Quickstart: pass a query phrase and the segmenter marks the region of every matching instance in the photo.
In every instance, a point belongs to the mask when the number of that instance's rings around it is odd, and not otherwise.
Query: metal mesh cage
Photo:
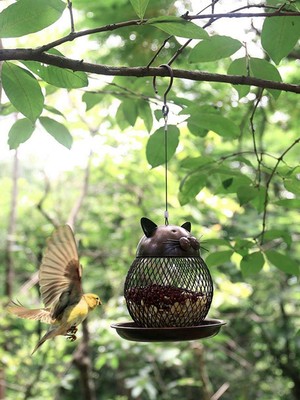
[[[124,294],[128,310],[131,316],[137,325],[143,327],[179,327],[196,326],[205,318],[208,312],[212,301],[213,291],[213,285],[210,273],[205,263],[201,257],[136,257],[129,270],[126,279],[124,289]]]

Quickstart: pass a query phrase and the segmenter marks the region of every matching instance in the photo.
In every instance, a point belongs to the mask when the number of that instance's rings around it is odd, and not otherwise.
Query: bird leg
[[[74,341],[77,339],[76,334],[78,330],[78,329],[75,325],[73,326],[67,331],[65,335],[69,341],[73,342]]]
[[[77,329],[76,325],[72,326],[67,332],[67,334],[76,334],[78,330],[78,327]]]
[[[68,338],[66,339],[72,342],[76,340],[77,338],[75,334],[67,333],[65,336]]]

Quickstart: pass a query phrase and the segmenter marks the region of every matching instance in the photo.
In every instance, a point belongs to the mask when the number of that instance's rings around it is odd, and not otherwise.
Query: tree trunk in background
[[[83,336],[80,344],[74,354],[72,362],[78,369],[80,375],[80,379],[82,391],[82,395],[81,398],[85,400],[97,400],[94,380],[92,376],[92,361],[89,352],[89,337],[88,324],[86,320],[82,324]]]
[[[0,368],[0,400],[4,400],[5,398],[5,378],[4,369]]]
[[[18,186],[19,165],[18,154],[17,149],[14,156],[12,175],[12,188],[11,197],[10,212],[8,224],[6,245],[5,254],[5,262],[6,266],[5,279],[5,283],[4,294],[10,298],[12,297],[13,287],[14,272],[13,251],[13,247],[15,243],[15,236],[16,220],[17,208]]]
[[[202,393],[201,400],[210,400],[213,394],[212,387],[208,374],[206,366],[205,359],[204,347],[201,343],[197,342],[192,343],[192,348],[194,352],[196,363],[198,367],[199,374],[199,378],[201,382],[202,386],[201,387]]]

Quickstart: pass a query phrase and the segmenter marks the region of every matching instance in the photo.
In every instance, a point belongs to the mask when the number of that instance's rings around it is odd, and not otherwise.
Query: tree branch
[[[203,14],[199,15],[193,15],[185,14],[181,17],[186,20],[206,19],[217,18],[217,19],[224,18],[256,18],[261,17],[265,18],[272,17],[281,17],[285,16],[287,17],[296,16],[300,16],[300,12],[290,12],[274,11],[276,12],[268,13],[264,12],[256,13],[240,13],[236,12],[228,13]]]
[[[74,71],[82,71],[99,75],[114,76],[133,76],[137,77],[158,76],[168,76],[169,72],[164,67],[118,67],[106,65],[88,63],[81,60],[75,60],[55,55],[45,53],[41,53],[35,49],[0,49],[0,61],[9,60],[30,61],[37,61],[49,65],[53,65],[62,68],[70,69]],[[295,93],[300,93],[300,85],[271,81],[248,76],[228,75],[178,69],[173,69],[174,78],[189,79],[187,80],[225,83],[240,85],[249,85],[268,89],[272,89]]]

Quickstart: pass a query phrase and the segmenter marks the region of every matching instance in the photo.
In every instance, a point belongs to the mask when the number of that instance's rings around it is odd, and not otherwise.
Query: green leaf
[[[284,186],[288,191],[297,195],[298,196],[300,196],[300,181],[297,176],[298,175],[295,175],[288,179],[284,179]]]
[[[204,128],[201,128],[195,123],[191,120],[189,122],[188,120],[187,126],[188,130],[194,135],[200,137],[204,137],[208,134],[209,130]]]
[[[226,189],[230,188],[232,185],[234,180],[233,178],[229,178],[224,180],[223,179],[222,184],[223,188]]]
[[[10,130],[8,134],[8,144],[10,149],[17,149],[20,144],[23,143],[28,140],[31,136],[35,128],[35,125],[28,119],[23,118],[25,119],[20,119],[15,122],[10,129]]]
[[[55,108],[51,106],[46,105],[45,104],[44,109],[56,115],[58,115],[64,118],[65,118],[65,115],[61,112]]]
[[[243,239],[237,239],[235,244],[234,247],[235,252],[243,256],[244,256],[248,255],[249,251],[255,244],[254,242],[249,240]]]
[[[253,252],[253,253],[245,255],[242,259],[240,263],[240,265],[241,271],[244,277],[247,277],[255,275],[259,272],[260,272],[264,265],[265,261],[262,253],[260,252]]]
[[[250,61],[250,66],[251,76],[262,79],[267,80],[280,82],[283,80],[282,79],[279,72],[276,67],[264,59],[255,58],[251,58]],[[268,92],[276,99],[278,98],[280,94],[280,90],[268,89]]]
[[[32,74],[26,70],[9,62],[4,62],[2,69],[2,82],[3,88],[7,96],[16,109],[33,122],[35,122],[43,110],[44,101],[44,97],[38,82]]]
[[[213,158],[209,156],[201,156],[199,157],[188,157],[182,160],[180,164],[180,167],[186,169],[195,169],[200,170],[211,165],[215,162],[214,158]]]
[[[140,101],[138,107],[138,112],[139,116],[143,121],[148,132],[150,133],[152,129],[153,123],[153,117],[151,109],[149,102],[145,101]]]
[[[116,121],[122,131],[129,127],[130,125],[126,117],[125,118],[123,107],[121,102],[117,110],[115,118],[116,118]]]
[[[266,252],[267,259],[276,267],[282,271],[288,274],[297,275],[299,274],[299,264],[296,260],[292,259],[289,255],[280,253],[280,252],[274,250],[270,250]]]
[[[206,258],[206,262],[209,267],[219,266],[229,261],[233,253],[233,251],[231,250],[226,250],[224,251],[220,251],[209,254]]]
[[[250,74],[250,70],[248,67],[248,59],[246,58],[241,58],[234,60],[230,65],[227,71],[228,74],[231,75],[247,76]],[[250,90],[250,86],[246,85],[233,85],[233,86],[237,91],[240,99],[244,97],[248,94]]]
[[[40,31],[58,20],[62,14],[65,8],[65,3],[59,0],[19,0],[9,6],[0,13],[0,37],[5,38],[19,37],[31,33]]]
[[[61,68],[54,66],[47,66],[42,64],[38,62],[30,61],[26,61],[28,62],[23,62],[28,68],[46,82],[57,87],[71,89],[84,87],[88,85],[88,79],[86,73],[79,71],[72,71],[68,69]]]
[[[243,205],[248,203],[248,202],[256,197],[259,193],[257,189],[251,186],[243,185],[237,188],[237,195],[239,202],[240,206],[244,206]]]
[[[213,131],[219,135],[225,138],[235,139],[239,136],[240,132],[239,127],[232,121],[227,118],[222,116],[215,113],[206,113],[200,111],[197,115],[193,115],[189,118],[188,122],[200,128],[204,128]]]
[[[205,239],[205,245],[207,245],[207,247],[212,246],[226,246],[231,248],[231,245],[229,240],[217,238],[212,238],[210,239]]]
[[[156,27],[162,30],[170,35],[186,38],[195,39],[205,39],[209,37],[206,31],[200,27],[191,22],[185,20],[179,17],[169,16],[160,16],[162,17],[153,18],[148,20],[147,23]]]
[[[271,241],[278,238],[282,238],[287,245],[290,246],[292,243],[292,239],[291,235],[288,231],[284,230],[276,229],[269,229],[271,230],[267,230],[264,234],[264,240],[267,241]]]
[[[300,199],[281,199],[283,200],[279,200],[275,202],[273,203],[275,204],[284,207],[288,209],[300,209]]]
[[[138,115],[138,111],[137,106],[135,101],[131,99],[125,99],[127,100],[123,100],[119,108],[121,108],[123,112],[123,114],[125,118],[131,126],[134,126],[136,122]]]
[[[281,60],[289,54],[297,43],[300,36],[300,20],[298,16],[293,17],[291,16],[288,17],[284,16],[282,17],[278,17],[266,18],[263,25],[261,35],[261,42],[263,47],[271,58],[276,64],[279,64]]]
[[[165,135],[164,128],[162,127],[156,131],[152,134],[148,140],[146,147],[146,155],[148,163],[154,168],[155,167],[164,164],[165,160]],[[167,140],[168,146],[168,156],[167,160],[169,161],[175,153],[177,147],[179,143],[179,138],[180,132],[178,128],[171,124],[168,128]]]
[[[189,60],[191,63],[198,62],[209,62],[214,61],[228,57],[235,53],[243,45],[237,40],[227,36],[222,36],[216,35],[202,41],[195,46],[192,50],[190,54]]]
[[[250,76],[266,80],[282,82],[282,79],[276,67],[267,61],[263,59],[255,58],[250,58],[242,57],[244,58],[237,59],[232,62],[227,71],[229,75],[233,75]],[[250,90],[250,86],[241,86],[233,85],[238,92],[240,98],[246,96]],[[275,99],[279,97],[280,91],[272,89],[267,89],[269,92]]]
[[[70,149],[72,145],[73,140],[71,135],[68,129],[62,124],[48,117],[40,117],[39,120],[42,125],[47,132],[52,136],[54,137],[54,139],[67,148]]]
[[[256,209],[259,213],[263,211],[265,207],[266,193],[266,188],[262,186],[261,186],[257,188],[258,193],[256,197],[255,197],[250,201],[251,203]]]
[[[180,190],[178,195],[179,201],[182,206],[188,203],[195,198],[198,193],[202,190],[206,183],[207,179],[207,175],[193,174],[192,174],[182,181],[180,186]]]
[[[146,10],[149,2],[149,0],[130,0],[131,3],[136,13],[139,18],[143,19]]]
[[[251,180],[248,176],[243,174],[238,171],[231,170],[231,171],[229,175],[234,175],[237,171],[238,172],[237,176],[230,176],[226,179],[222,179],[222,185],[217,191],[216,189],[216,193],[220,194],[224,193],[227,194],[232,193],[236,194],[237,192],[239,187],[243,186],[247,186],[251,185],[252,181]],[[220,168],[216,169],[214,169],[214,173],[219,173],[222,177],[223,173],[220,166]],[[228,174],[228,172],[224,171],[225,175],[228,175]]]
[[[103,98],[103,94],[99,93],[87,92],[85,92],[82,97],[82,101],[86,103],[86,111],[88,111],[93,108],[93,107],[99,103],[100,103]]]

